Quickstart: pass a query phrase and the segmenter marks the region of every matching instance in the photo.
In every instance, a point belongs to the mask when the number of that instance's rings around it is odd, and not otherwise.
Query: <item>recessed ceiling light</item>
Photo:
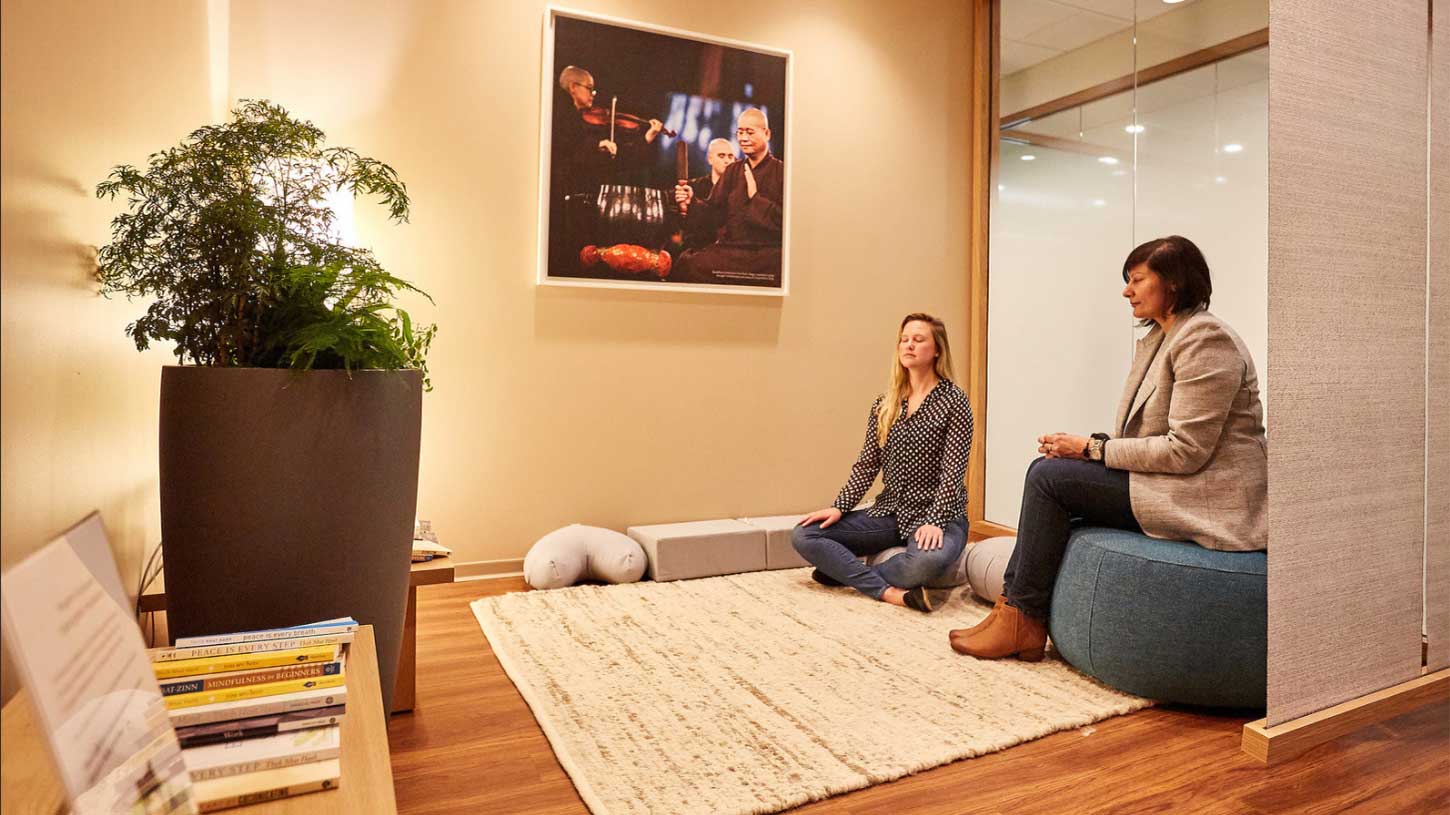
[[[1239,153],[1244,149],[1242,144],[1236,143],[1230,143],[1223,146],[1223,151],[1227,153]]]
[[[1124,127],[1125,132],[1132,134],[1136,134],[1144,132],[1145,128],[1143,125],[1137,124],[1131,124]]]
[[[1001,184],[997,184],[997,190],[1000,192],[1005,190],[1005,185]]]
[[[1228,179],[1224,176],[1216,176],[1214,180],[1216,184],[1226,184]]]
[[[1095,207],[1103,207],[1106,205],[1106,201],[1102,199],[1094,199],[1091,204]]]
[[[1031,161],[1035,160],[1036,156],[1032,154],[1025,154],[1020,157],[1022,161]]]
[[[1161,0],[1166,4],[1172,5],[1184,2],[1184,0]]]
[[[1098,162],[1109,165],[1116,165],[1120,162],[1116,157],[1108,156],[1103,156],[1098,158]]]

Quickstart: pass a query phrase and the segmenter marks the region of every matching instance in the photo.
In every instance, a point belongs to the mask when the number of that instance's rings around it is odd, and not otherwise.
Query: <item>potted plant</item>
[[[126,328],[139,350],[158,342],[173,342],[179,364],[162,371],[159,448],[161,515],[169,629],[173,637],[285,626],[347,615],[374,626],[385,710],[390,705],[404,619],[417,488],[422,391],[428,388],[425,356],[437,327],[419,327],[392,300],[401,292],[425,293],[386,272],[371,251],[345,245],[326,197],[337,191],[378,197],[394,222],[406,222],[410,199],[393,168],[344,148],[325,147],[321,130],[267,101],[242,101],[226,124],[202,127],[177,146],[153,154],[144,168],[120,165],[97,188],[98,198],[126,197],[127,209],[112,221],[111,242],[97,253],[103,293],[152,299],[146,313]]]

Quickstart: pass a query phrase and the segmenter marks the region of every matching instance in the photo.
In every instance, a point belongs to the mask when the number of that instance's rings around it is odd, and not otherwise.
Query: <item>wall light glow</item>
[[[1117,165],[1120,160],[1115,157],[1109,156],[1103,156],[1098,158],[1098,162],[1108,165]]]
[[[1223,151],[1232,154],[1241,152],[1244,148],[1242,144],[1236,143],[1230,143],[1223,146]]]
[[[1144,132],[1145,128],[1142,124],[1131,124],[1124,127],[1125,132],[1132,134],[1136,134]]]
[[[1025,154],[1020,157],[1022,161],[1032,161],[1036,159],[1036,156],[1032,154]]]
[[[225,121],[228,117],[229,105],[229,40],[230,0],[207,0],[208,47],[209,63],[209,96],[212,120],[216,122]]]

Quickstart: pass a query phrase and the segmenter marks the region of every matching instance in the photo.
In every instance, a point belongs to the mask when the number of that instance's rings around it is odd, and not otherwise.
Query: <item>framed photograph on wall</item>
[[[786,153],[790,108],[791,53],[784,50],[551,7],[545,17],[541,137],[539,284],[782,296],[789,291],[789,160]]]

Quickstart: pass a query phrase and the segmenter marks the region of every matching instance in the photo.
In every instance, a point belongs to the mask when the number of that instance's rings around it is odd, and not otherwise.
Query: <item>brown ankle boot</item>
[[[954,641],[984,630],[988,625],[997,621],[1000,617],[997,613],[1000,608],[1006,604],[1007,600],[1006,595],[1000,595],[989,614],[976,624],[968,628],[951,630],[949,634],[949,640]]]
[[[1043,659],[1047,636],[1045,622],[1028,616],[1015,607],[1004,602],[995,608],[992,613],[974,632],[966,636],[953,638],[951,642],[952,648],[959,653],[982,658],[995,659],[1015,655],[1023,661],[1035,662]]]

